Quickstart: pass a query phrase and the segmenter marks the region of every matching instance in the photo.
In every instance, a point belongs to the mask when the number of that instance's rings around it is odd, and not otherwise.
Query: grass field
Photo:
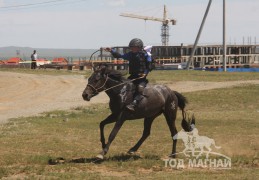
[[[112,144],[109,152],[104,161],[97,163],[92,163],[93,158],[101,151],[101,145],[99,139],[99,124],[109,113],[108,105],[98,104],[88,107],[78,107],[70,111],[57,111],[45,113],[37,117],[20,118],[11,120],[6,124],[0,125],[0,178],[7,179],[123,179],[207,179],[259,179],[259,173],[259,132],[259,85],[243,85],[238,87],[183,93],[189,100],[188,111],[195,113],[197,121],[196,125],[199,130],[199,134],[214,139],[217,145],[221,146],[219,152],[232,158],[232,167],[228,170],[216,170],[205,168],[176,169],[166,166],[163,160],[171,151],[172,140],[163,115],[156,119],[152,127],[151,135],[142,146],[136,155],[127,155],[126,152],[135,144],[142,134],[143,126],[143,121],[129,121],[125,123]],[[225,73],[190,71],[154,71],[150,76],[151,82],[170,81],[174,80],[181,81],[217,81],[250,80],[259,79],[258,74],[254,73]],[[49,159],[65,158],[65,162],[54,165],[49,165]],[[185,147],[180,139],[176,151],[182,151]],[[107,125],[105,131],[106,138],[114,125]],[[181,116],[179,112],[177,120],[177,129],[181,130],[180,124]]]

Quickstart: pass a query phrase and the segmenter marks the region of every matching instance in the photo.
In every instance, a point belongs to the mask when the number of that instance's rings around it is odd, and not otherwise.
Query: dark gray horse
[[[125,121],[144,118],[144,130],[142,136],[135,146],[130,149],[127,153],[133,153],[137,151],[141,145],[150,134],[150,131],[152,123],[156,117],[163,113],[171,133],[171,138],[178,133],[175,125],[175,121],[178,107],[182,110],[182,114],[184,114],[184,109],[187,102],[186,98],[178,92],[172,90],[164,85],[147,85],[144,91],[144,98],[140,102],[134,113],[126,110],[125,106],[132,101],[132,91],[134,90],[132,82],[124,78],[120,72],[109,69],[107,65],[100,65],[94,69],[94,71],[88,79],[88,83],[82,95],[84,100],[88,101],[102,91],[106,92],[110,99],[109,105],[112,113],[100,123],[100,134],[103,151],[96,157],[103,159],[105,154],[107,153],[112,142]],[[104,130],[104,125],[115,122],[115,125],[110,134],[107,143],[105,143]],[[191,131],[192,129],[190,125],[183,116],[182,126],[185,131]],[[172,157],[175,157],[177,139],[173,140]]]

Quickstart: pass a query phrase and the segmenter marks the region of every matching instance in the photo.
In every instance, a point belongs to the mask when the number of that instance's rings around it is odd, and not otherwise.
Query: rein
[[[121,83],[106,89],[99,91],[98,90],[103,88],[106,84],[108,80],[109,76],[108,78],[108,74],[104,83],[101,87],[97,88],[96,88],[92,85],[91,84],[87,84],[87,86],[89,86],[94,89],[97,93],[97,94],[103,91],[107,91],[119,86],[127,83],[130,82],[140,79],[144,78],[142,77],[136,78],[126,82]]]

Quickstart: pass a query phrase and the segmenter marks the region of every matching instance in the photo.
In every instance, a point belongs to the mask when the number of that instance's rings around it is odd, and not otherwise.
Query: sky
[[[147,21],[119,16],[122,13],[130,13],[140,15],[163,18],[163,6],[167,5],[168,17],[178,20],[176,25],[170,25],[170,32],[169,45],[193,44],[197,35],[203,17],[208,4],[209,0],[0,0],[0,47],[13,46],[40,48],[56,48],[79,49],[94,49],[102,47],[123,46],[127,46],[130,40],[134,38],[138,38],[142,39],[145,45],[161,45],[161,23],[154,21]],[[259,0],[226,0],[226,31],[228,44],[241,44],[246,43],[259,44]],[[222,39],[223,0],[212,0],[212,4],[198,44],[222,44]]]

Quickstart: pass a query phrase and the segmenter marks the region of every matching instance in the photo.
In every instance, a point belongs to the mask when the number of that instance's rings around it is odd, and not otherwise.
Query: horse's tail
[[[183,96],[183,95],[176,91],[174,91],[174,92],[177,97],[178,101],[178,105],[181,110],[184,111],[184,109],[187,103],[188,103],[187,98]]]
[[[182,119],[183,117],[181,124],[183,129],[187,132],[189,132],[193,130],[193,125],[195,125],[195,118],[193,114],[192,119],[190,123],[190,118],[188,123],[186,119],[186,114],[185,110],[184,110],[187,103],[188,103],[187,98],[178,92],[176,91],[174,91],[174,92],[177,97],[178,101],[178,105],[179,107],[182,111]]]

